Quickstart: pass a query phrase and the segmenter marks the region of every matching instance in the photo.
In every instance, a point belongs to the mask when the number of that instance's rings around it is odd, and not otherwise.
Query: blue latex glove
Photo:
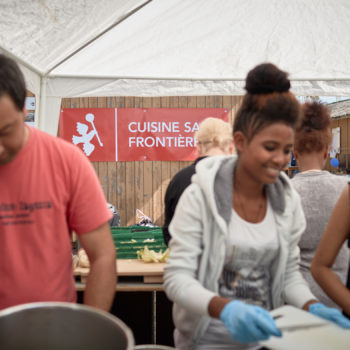
[[[331,321],[346,329],[350,329],[350,320],[349,320],[337,309],[328,307],[321,303],[314,303],[309,306],[309,312],[324,319]]]
[[[222,310],[220,316],[221,320],[229,331],[233,339],[242,343],[250,343],[268,339],[272,335],[279,337],[282,335],[269,312],[261,307],[246,304],[240,301],[235,300],[228,303]]]

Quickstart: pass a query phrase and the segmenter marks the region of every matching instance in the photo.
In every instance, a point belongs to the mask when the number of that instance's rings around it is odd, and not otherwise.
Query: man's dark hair
[[[24,106],[26,95],[26,87],[24,77],[19,67],[15,61],[4,54],[0,54],[0,96],[9,95],[20,112]]]
[[[243,99],[242,105],[239,109],[235,118],[233,132],[240,131],[250,140],[260,131],[264,128],[272,124],[279,122],[283,123],[295,129],[300,115],[300,107],[299,103],[293,94],[289,92],[290,84],[287,73],[270,63],[265,63],[257,66],[248,73],[246,80],[246,84],[245,88],[247,91]]]

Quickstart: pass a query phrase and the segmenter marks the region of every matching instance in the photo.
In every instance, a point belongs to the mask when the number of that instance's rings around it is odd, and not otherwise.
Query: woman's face
[[[275,182],[281,170],[283,170],[290,161],[291,154],[293,143],[294,132],[292,128],[283,123],[276,123],[266,127],[253,136],[253,137],[249,142],[243,134],[237,135],[237,141],[235,136],[235,144],[240,156],[239,164],[244,174],[259,183],[264,184],[270,184]]]

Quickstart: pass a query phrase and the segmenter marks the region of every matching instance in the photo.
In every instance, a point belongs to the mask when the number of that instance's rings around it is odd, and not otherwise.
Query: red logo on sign
[[[84,108],[80,109],[61,109],[60,120],[59,135],[67,141],[71,142],[81,148],[87,157],[92,161],[116,161],[115,152],[116,148],[115,137],[115,109]]]

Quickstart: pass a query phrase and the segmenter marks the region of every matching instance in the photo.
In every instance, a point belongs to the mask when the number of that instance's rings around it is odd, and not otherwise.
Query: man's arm
[[[89,259],[90,265],[90,270],[84,294],[84,304],[96,307],[109,312],[114,298],[117,279],[115,246],[112,237],[108,223],[105,223],[95,230],[88,233],[82,234],[79,237],[80,243],[85,250]]]

